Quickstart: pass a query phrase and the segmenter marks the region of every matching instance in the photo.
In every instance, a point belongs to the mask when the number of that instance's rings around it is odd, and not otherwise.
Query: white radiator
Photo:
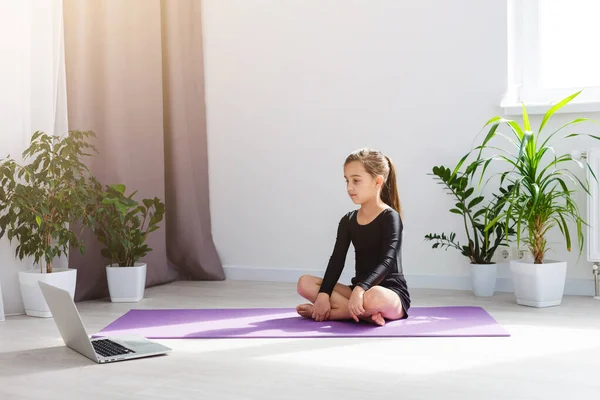
[[[586,240],[587,244],[587,257],[590,262],[600,262],[600,187],[588,169],[586,169],[589,183],[591,196],[587,196],[587,223],[588,223]],[[587,161],[599,181],[600,179],[600,148],[592,149],[587,152]]]
[[[575,150],[571,151],[571,158],[580,161],[582,158],[587,159],[590,168],[585,167],[591,195],[587,196],[587,218],[584,218],[587,223],[585,242],[587,245],[587,259],[595,264],[591,270],[594,277],[594,298],[600,300],[600,204],[600,148],[591,149],[586,152]],[[594,172],[596,178],[595,180],[590,169]]]
[[[587,245],[587,255],[588,261],[593,262],[594,290],[594,299],[600,299],[600,279],[599,274],[600,272],[598,263],[600,262],[600,183],[596,180],[600,181],[600,148],[595,148],[588,151],[586,157],[590,168],[586,169],[590,192],[590,196],[587,196],[587,235],[586,239]],[[595,180],[589,169],[591,169],[597,178]]]

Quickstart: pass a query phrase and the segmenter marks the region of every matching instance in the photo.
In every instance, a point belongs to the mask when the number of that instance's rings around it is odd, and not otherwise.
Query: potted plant
[[[576,189],[582,189],[589,195],[587,178],[583,181],[565,166],[571,162],[584,169],[583,163],[572,158],[571,154],[557,154],[551,143],[556,138],[567,139],[582,135],[596,139],[600,137],[581,133],[563,134],[564,129],[575,124],[593,120],[586,118],[576,118],[547,134],[544,129],[555,113],[575,98],[580,91],[555,104],[542,118],[539,128],[534,132],[531,127],[526,107],[523,105],[523,126],[515,121],[496,116],[484,124],[489,130],[482,143],[473,150],[478,152],[475,162],[479,167],[483,166],[481,173],[482,178],[490,161],[497,160],[508,166],[500,175],[500,182],[508,181],[512,188],[501,214],[492,220],[486,228],[493,229],[499,221],[504,221],[505,227],[516,222],[516,235],[517,245],[523,242],[531,254],[534,261],[512,260],[510,266],[517,304],[536,307],[556,306],[561,304],[566,278],[567,262],[546,258],[549,248],[547,238],[549,231],[558,227],[569,252],[572,248],[570,221],[575,230],[580,255],[584,244],[582,227],[587,223],[582,219],[574,194]],[[507,142],[508,150],[503,150],[494,141],[497,137]],[[510,130],[509,134],[499,133],[500,124],[505,124]],[[484,157],[483,150],[492,150],[493,155]]]
[[[22,298],[27,316],[51,317],[52,315],[38,286],[38,280],[68,290],[73,299],[76,283],[76,269],[66,268],[53,268],[53,262],[60,256],[68,257],[69,247],[77,248],[83,253],[85,249],[83,242],[69,226],[70,222],[81,220],[87,223],[89,207],[94,200],[94,192],[89,180],[89,172],[82,157],[92,155],[87,152],[96,148],[87,141],[96,135],[92,132],[71,131],[61,137],[38,131],[33,134],[29,147],[22,154],[23,164],[9,157],[0,161],[0,239],[6,235],[10,242],[14,240],[18,243],[14,253],[21,261],[26,257],[33,257],[33,262],[38,265],[39,270],[19,271],[19,280]]]
[[[500,187],[500,194],[493,194],[493,200],[486,202],[484,196],[475,192],[475,188],[471,185],[473,172],[478,164],[471,164],[464,173],[459,172],[460,165],[453,171],[442,165],[433,167],[432,175],[444,185],[447,193],[453,196],[457,202],[450,212],[462,216],[467,243],[462,246],[456,238],[456,233],[430,233],[425,236],[426,240],[435,242],[431,248],[453,248],[469,259],[472,290],[476,296],[492,296],[495,290],[497,275],[497,266],[493,259],[494,254],[499,246],[505,246],[507,241],[503,239],[515,233],[511,226],[506,232],[501,222],[496,219],[500,214],[509,190]],[[496,223],[490,224],[494,219]]]
[[[95,215],[95,235],[103,246],[101,253],[109,262],[106,269],[109,292],[112,302],[138,302],[144,297],[147,264],[141,261],[152,249],[147,246],[146,241],[150,233],[158,229],[165,213],[165,205],[157,198],[149,199],[143,199],[141,204],[132,198],[137,192],[125,197],[126,186],[122,185],[111,185],[102,190],[97,190],[98,206]]]

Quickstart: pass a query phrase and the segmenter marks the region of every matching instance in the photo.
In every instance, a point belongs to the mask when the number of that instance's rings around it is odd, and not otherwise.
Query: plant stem
[[[462,249],[460,247],[460,246],[448,239],[437,238],[438,242],[442,244],[442,246],[452,247],[460,251],[462,251]]]
[[[532,234],[534,240],[533,247],[534,263],[542,265],[545,251],[545,246],[543,234],[542,235],[543,229],[543,223],[541,222],[541,218],[538,214],[536,217]]]
[[[48,249],[50,247],[51,237],[50,233],[46,233],[45,243],[46,245],[46,249]],[[48,273],[52,273],[52,260],[46,260],[47,265],[46,266],[46,272]]]
[[[469,212],[464,200],[461,200],[460,198],[454,190],[450,185],[446,185],[457,199],[463,204],[464,211],[463,214],[463,218],[465,230],[470,249],[471,249],[471,254],[476,254],[471,243],[475,243],[475,246],[478,251],[479,246],[478,243],[479,242],[476,230],[474,229],[473,233],[475,237],[474,241],[471,240],[471,237],[467,222],[467,214],[469,219],[473,227],[476,224]]]
[[[146,208],[146,212],[144,213],[144,217],[140,226],[140,229],[143,230],[144,225],[146,221],[148,215],[150,211],[148,206],[148,208]],[[149,228],[149,224],[147,228],[148,230]]]

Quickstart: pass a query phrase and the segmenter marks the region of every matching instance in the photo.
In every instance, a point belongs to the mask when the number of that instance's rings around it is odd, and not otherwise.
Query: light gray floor
[[[431,290],[412,290],[413,306],[462,305],[481,305],[512,333],[511,338],[408,338],[386,339],[274,339],[163,340],[174,350],[169,356],[99,365],[64,347],[53,320],[22,316],[10,317],[0,325],[0,400],[38,399],[330,399],[337,395],[344,399],[366,399],[379,397],[387,399],[592,399],[600,397],[600,301],[583,297],[566,297],[560,307],[536,309],[516,305],[511,294],[503,293],[487,299],[474,298],[469,292]],[[272,307],[295,306],[300,300],[293,284],[225,281],[221,282],[180,282],[148,289],[144,301],[134,304],[112,304],[106,300],[76,303],[89,332],[95,333],[131,308]]]

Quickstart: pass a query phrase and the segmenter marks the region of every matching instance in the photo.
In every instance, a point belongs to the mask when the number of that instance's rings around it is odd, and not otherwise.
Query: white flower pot
[[[117,263],[106,266],[107,278],[109,291],[112,302],[138,302],[144,297],[144,293],[146,280],[146,263],[135,263],[135,266],[123,267],[119,267]]]
[[[495,290],[497,277],[497,264],[470,264],[470,270],[472,289],[475,296],[484,297],[493,296]]]
[[[40,273],[39,269],[19,272],[19,278],[20,288],[26,314],[30,316],[48,318],[52,317],[52,315],[39,286],[38,282],[41,281],[68,291],[71,297],[74,298],[76,284],[77,270],[66,268],[53,268],[53,272],[49,274],[47,273]]]
[[[549,260],[545,260],[543,264],[536,264],[529,262],[511,261],[510,266],[517,303],[521,305],[535,307],[544,307],[557,306],[561,304],[566,280],[567,263]]]

